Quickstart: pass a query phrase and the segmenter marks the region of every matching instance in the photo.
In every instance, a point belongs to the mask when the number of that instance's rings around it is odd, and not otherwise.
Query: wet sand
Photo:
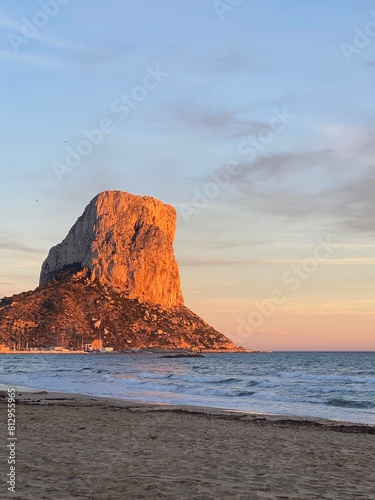
[[[142,404],[120,400],[43,392],[25,392],[19,396],[16,408],[17,435],[16,494],[10,494],[10,498],[27,499],[152,499],[200,500],[209,499],[338,499],[375,499],[375,427],[316,419],[292,418],[249,414],[201,408]],[[2,477],[8,472],[6,441],[6,397],[2,394],[0,405],[3,436],[0,454]],[[2,489],[5,494],[7,486],[3,480]]]

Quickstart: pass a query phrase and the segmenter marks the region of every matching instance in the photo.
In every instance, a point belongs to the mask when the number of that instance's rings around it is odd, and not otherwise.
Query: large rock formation
[[[142,301],[169,307],[177,306],[183,304],[183,298],[180,286],[179,270],[174,255],[173,248],[176,220],[176,213],[173,207],[151,197],[142,197],[119,191],[106,191],[96,196],[90,203],[62,242],[51,249],[47,258],[43,264],[39,283],[43,285],[54,279],[57,275],[88,267],[91,273],[92,278],[103,284],[109,284],[124,292],[128,298],[137,298]]]
[[[176,216],[174,208],[153,198],[136,196],[118,191],[107,191],[95,197],[61,243],[51,249],[42,267],[39,287],[35,290],[4,298],[0,302],[0,342],[13,347],[47,347],[57,345],[77,349],[83,344],[99,340],[107,347],[123,350],[145,348],[186,348],[204,350],[238,350],[234,343],[209,325],[183,305],[178,268],[173,251]]]

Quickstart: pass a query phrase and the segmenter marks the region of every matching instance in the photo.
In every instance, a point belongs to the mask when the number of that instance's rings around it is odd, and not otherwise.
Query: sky
[[[266,350],[375,350],[375,100],[375,5],[369,0],[319,0],[139,0],[130,3],[119,0],[22,0],[0,3],[1,186],[0,191],[0,297],[36,288],[42,263],[50,247],[60,242],[96,193],[111,189],[156,197],[174,206],[178,214],[175,248],[186,305],[235,342],[247,348]]]

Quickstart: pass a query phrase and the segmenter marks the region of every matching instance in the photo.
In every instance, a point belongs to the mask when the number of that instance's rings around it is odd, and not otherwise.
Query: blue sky
[[[131,2],[95,0],[33,1],[21,0],[0,5],[1,120],[2,152],[0,246],[0,297],[36,287],[41,264],[51,246],[60,241],[91,199],[99,192],[111,188],[157,197],[175,206],[179,215],[175,245],[187,305],[241,345],[267,349],[375,349],[375,320],[374,155],[375,18],[373,1],[296,1],[142,0]],[[103,120],[111,120],[111,130],[74,169],[67,165],[67,155],[86,139],[84,133],[97,129]],[[320,245],[319,237],[329,241],[332,252],[309,268],[306,262]],[[307,267],[298,288],[283,281],[299,264]],[[124,120],[114,104],[129,95],[137,97]],[[140,88],[149,72],[162,74],[150,90]],[[285,300],[279,304],[272,303],[273,291],[281,289]],[[59,179],[53,167],[57,163],[67,168]],[[57,15],[43,14],[42,5],[54,11]]]

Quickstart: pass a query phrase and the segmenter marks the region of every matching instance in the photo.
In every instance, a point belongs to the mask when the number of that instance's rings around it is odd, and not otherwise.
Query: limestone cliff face
[[[61,243],[51,249],[42,267],[39,287],[32,291],[0,299],[0,341],[11,348],[27,346],[33,348],[59,346],[77,350],[84,344],[100,340],[104,346],[127,352],[147,348],[171,349],[175,348],[216,351],[236,351],[241,350],[231,341],[183,305],[178,268],[174,255],[173,247],[176,219],[176,212],[172,207],[150,197],[143,197],[117,191],[107,191],[95,197]]]
[[[183,298],[180,286],[179,270],[174,256],[173,245],[176,222],[176,213],[173,207],[151,197],[143,197],[119,191],[106,191],[96,196],[90,203],[62,242],[51,249],[47,258],[43,263],[40,278],[40,285],[44,285],[59,275],[74,272],[80,269],[88,269],[92,280],[96,279],[102,284],[109,285],[125,294],[129,298],[160,305],[167,308],[183,305]]]

